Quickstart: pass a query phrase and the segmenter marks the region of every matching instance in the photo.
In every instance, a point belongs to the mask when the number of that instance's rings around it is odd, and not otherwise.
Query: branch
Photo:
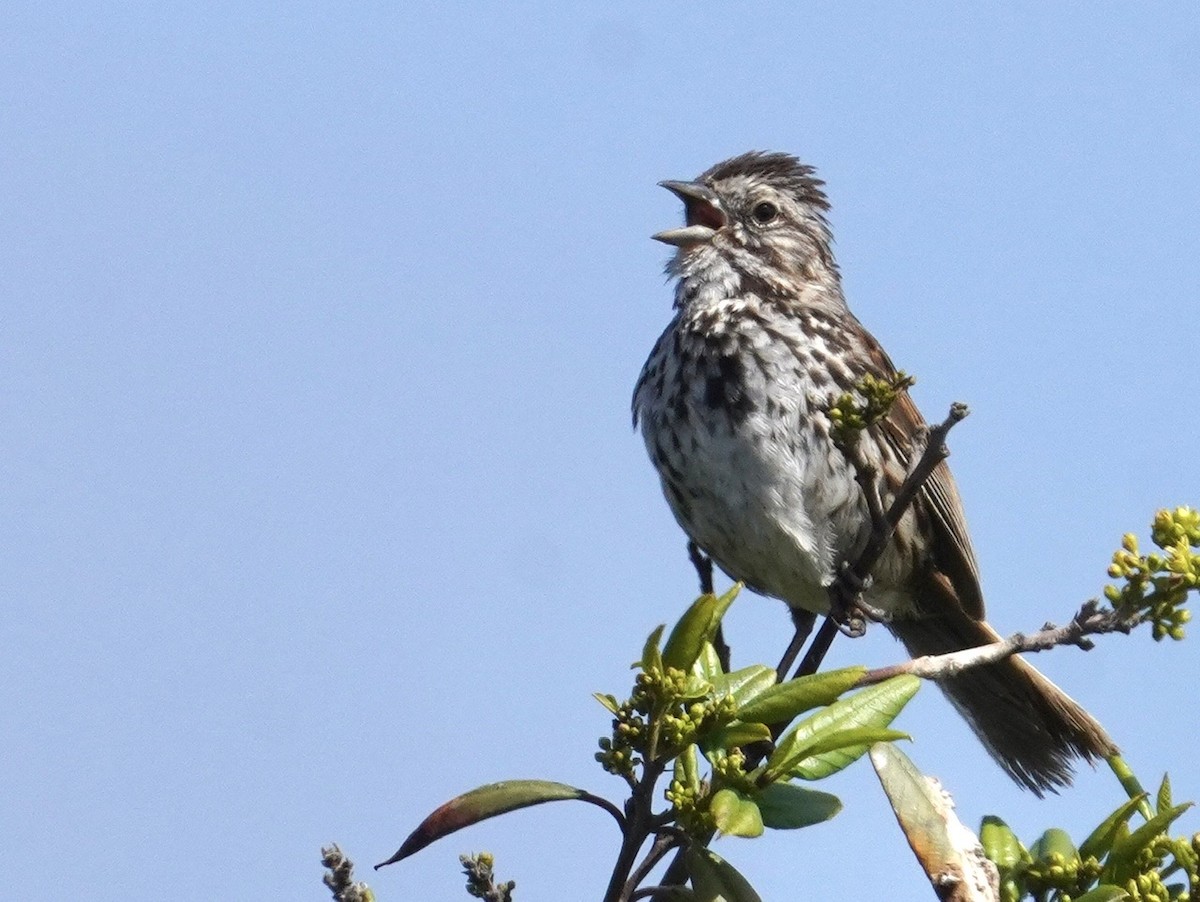
[[[871,531],[861,552],[852,560],[843,561],[839,573],[828,588],[830,616],[845,634],[856,637],[865,633],[865,619],[882,620],[882,615],[866,606],[862,599],[863,591],[870,585],[871,573],[890,542],[900,521],[938,465],[950,455],[945,441],[949,431],[970,413],[967,405],[955,401],[943,422],[927,431],[922,452],[885,511],[881,497],[877,470],[861,452],[861,435],[869,423],[835,440],[854,468],[855,477],[863,492],[871,523]],[[825,652],[821,651],[809,665],[818,666]],[[902,387],[907,377],[899,376],[896,385]]]
[[[856,471],[856,478],[863,490],[872,524],[871,532],[863,549],[853,561],[844,562],[839,576],[829,587],[831,610],[836,614],[850,615],[846,625],[853,635],[861,635],[865,628],[860,617],[855,617],[854,610],[864,611],[861,594],[869,582],[872,571],[890,542],[900,521],[938,465],[950,455],[945,443],[948,432],[970,412],[962,402],[954,402],[945,420],[928,431],[923,451],[885,512],[881,500],[876,469],[863,456],[858,437],[844,449]]]
[[[366,883],[354,881],[353,864],[335,843],[321,849],[323,865],[327,871],[323,878],[323,882],[332,891],[334,902],[373,902],[375,896]]]
[[[1069,623],[1061,628],[1048,623],[1042,630],[1029,634],[1017,633],[1007,639],[946,654],[921,656],[905,662],[869,671],[858,682],[857,686],[871,685],[901,674],[911,674],[924,679],[939,681],[951,678],[969,669],[997,662],[1015,654],[1044,651],[1058,646],[1073,645],[1086,651],[1095,646],[1089,636],[1118,632],[1127,634],[1144,619],[1139,615],[1131,616],[1111,609],[1101,609],[1098,599],[1091,599],[1085,603]]]

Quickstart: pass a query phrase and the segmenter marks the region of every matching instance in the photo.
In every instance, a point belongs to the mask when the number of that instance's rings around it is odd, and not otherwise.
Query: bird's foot
[[[863,596],[871,584],[871,576],[859,577],[851,568],[843,566],[831,587],[832,602],[830,616],[837,623],[840,632],[852,638],[858,638],[865,634],[868,620],[879,622],[886,619],[886,615],[865,602]]]

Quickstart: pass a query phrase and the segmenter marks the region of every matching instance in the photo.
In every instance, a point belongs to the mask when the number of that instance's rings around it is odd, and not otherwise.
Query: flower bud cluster
[[[1046,893],[1050,891],[1068,892],[1077,886],[1080,881],[1080,868],[1083,863],[1078,855],[1071,856],[1055,851],[1047,854],[1027,865],[1025,876],[1028,886],[1036,893]]]
[[[1184,607],[1189,593],[1200,589],[1200,530],[1200,511],[1180,506],[1173,511],[1159,510],[1152,527],[1152,541],[1162,551],[1141,555],[1136,535],[1124,535],[1121,549],[1115,552],[1107,574],[1124,582],[1122,586],[1109,585],[1104,590],[1105,596],[1118,611],[1151,623],[1155,639],[1183,639],[1185,625],[1190,619],[1190,612]]]
[[[700,837],[710,835],[715,828],[715,823],[710,811],[711,794],[708,785],[690,786],[677,779],[671,782],[664,793],[666,800],[674,809],[675,823],[691,837]]]
[[[733,719],[736,705],[729,696],[716,697],[712,685],[677,668],[652,666],[638,673],[631,697],[615,707],[612,736],[602,738],[596,758],[608,772],[631,777],[635,767],[645,759],[669,760],[699,737]]]
[[[833,437],[837,443],[844,446],[852,444],[857,434],[885,417],[899,394],[914,384],[915,380],[903,372],[898,372],[891,378],[880,378],[868,373],[855,384],[855,391],[842,393],[829,409],[829,417],[833,424]]]
[[[746,772],[746,765],[745,756],[740,748],[734,748],[727,753],[719,752],[710,756],[713,772],[714,784],[723,787],[733,788],[749,794],[755,793],[758,788]]]

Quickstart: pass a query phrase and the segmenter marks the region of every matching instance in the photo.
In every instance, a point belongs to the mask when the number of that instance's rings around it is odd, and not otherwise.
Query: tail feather
[[[972,669],[938,684],[952,703],[960,711],[994,759],[1020,784],[1039,795],[1071,783],[1075,757],[1092,763],[1118,752],[1104,728],[1075,701],[1020,657],[1013,656],[1002,661]],[[888,627],[913,657],[949,653],[998,641],[1000,637],[986,622],[974,620],[959,607],[943,616],[889,622]]]

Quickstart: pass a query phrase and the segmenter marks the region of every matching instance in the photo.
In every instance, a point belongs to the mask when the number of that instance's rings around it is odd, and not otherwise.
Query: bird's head
[[[689,270],[722,263],[745,275],[775,283],[781,278],[811,282],[826,274],[836,280],[836,268],[831,249],[832,240],[825,214],[830,205],[812,168],[783,153],[749,152],[717,164],[692,181],[664,181],[659,183],[684,201],[686,225],[654,234],[654,239],[679,248],[667,271],[674,275],[686,275]]]

